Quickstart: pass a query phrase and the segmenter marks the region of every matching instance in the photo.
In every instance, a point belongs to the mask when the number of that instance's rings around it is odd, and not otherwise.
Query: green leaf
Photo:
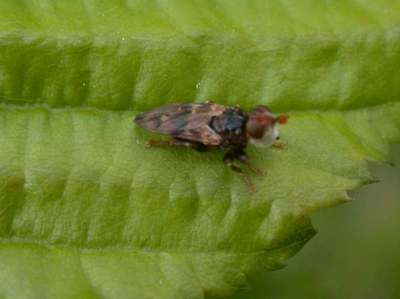
[[[366,161],[386,161],[389,143],[400,142],[400,56],[399,3],[392,1],[285,1],[164,1],[1,0],[0,8],[0,298],[203,298],[204,294],[224,295],[234,290],[252,272],[279,268],[313,236],[314,230],[307,215],[317,209],[348,201],[347,191],[373,181]],[[281,128],[281,136],[288,144],[287,150],[249,148],[251,159],[269,174],[265,177],[254,179],[258,192],[249,194],[240,178],[224,166],[219,152],[200,153],[183,149],[146,149],[143,142],[151,136],[132,124],[135,113],[166,103],[204,101],[209,99],[225,104],[240,104],[246,108],[265,103],[274,111],[290,113],[290,122]]]

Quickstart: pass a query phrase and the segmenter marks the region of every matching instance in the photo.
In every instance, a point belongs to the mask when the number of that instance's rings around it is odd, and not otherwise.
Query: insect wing
[[[135,118],[135,122],[140,126],[150,131],[174,136],[174,137],[190,141],[200,142],[206,145],[219,145],[222,140],[221,136],[214,132],[209,126],[212,117],[222,114],[225,108],[223,106],[214,104],[174,104],[160,107],[150,111],[140,114]]]

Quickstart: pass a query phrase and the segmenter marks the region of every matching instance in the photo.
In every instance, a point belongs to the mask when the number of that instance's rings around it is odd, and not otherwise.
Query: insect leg
[[[226,153],[223,160],[225,164],[229,167],[234,171],[240,174],[246,185],[249,192],[254,192],[256,191],[255,187],[251,181],[249,177],[246,173],[244,173],[243,169],[240,168],[233,164],[235,157],[233,153],[231,152],[227,152],[229,153]]]
[[[233,153],[235,154],[235,158],[239,161],[247,165],[252,172],[259,176],[263,176],[266,174],[261,170],[252,165],[246,153],[243,149],[236,149]]]
[[[198,145],[195,143],[178,139],[172,139],[170,140],[149,140],[146,142],[146,146],[150,147],[153,146],[163,147],[164,146],[174,146],[178,147],[180,146],[197,149]]]
[[[287,143],[285,142],[280,141],[276,141],[276,142],[272,144],[272,147],[279,149],[286,149],[287,147]]]

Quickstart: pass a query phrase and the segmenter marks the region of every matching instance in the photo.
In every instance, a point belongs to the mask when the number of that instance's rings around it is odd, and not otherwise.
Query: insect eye
[[[256,120],[259,124],[266,125],[267,121],[265,117],[263,116],[258,116],[257,115]]]

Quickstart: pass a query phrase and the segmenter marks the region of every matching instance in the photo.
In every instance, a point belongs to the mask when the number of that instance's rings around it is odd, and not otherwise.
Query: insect
[[[249,191],[254,192],[255,188],[247,174],[238,166],[234,162],[245,164],[249,169],[257,175],[263,175],[262,171],[252,166],[245,151],[247,144],[251,143],[259,147],[275,146],[282,148],[284,144],[276,142],[280,138],[276,124],[285,124],[288,119],[287,115],[274,116],[267,106],[258,105],[248,113],[244,112],[239,106],[224,106],[209,101],[205,103],[187,104],[173,104],[159,107],[147,112],[143,112],[135,117],[134,122],[141,127],[149,131],[172,136],[172,140],[150,140],[145,143],[149,146],[181,146],[195,149],[199,151],[218,149],[225,151],[223,161],[230,168],[241,175],[245,182]]]

